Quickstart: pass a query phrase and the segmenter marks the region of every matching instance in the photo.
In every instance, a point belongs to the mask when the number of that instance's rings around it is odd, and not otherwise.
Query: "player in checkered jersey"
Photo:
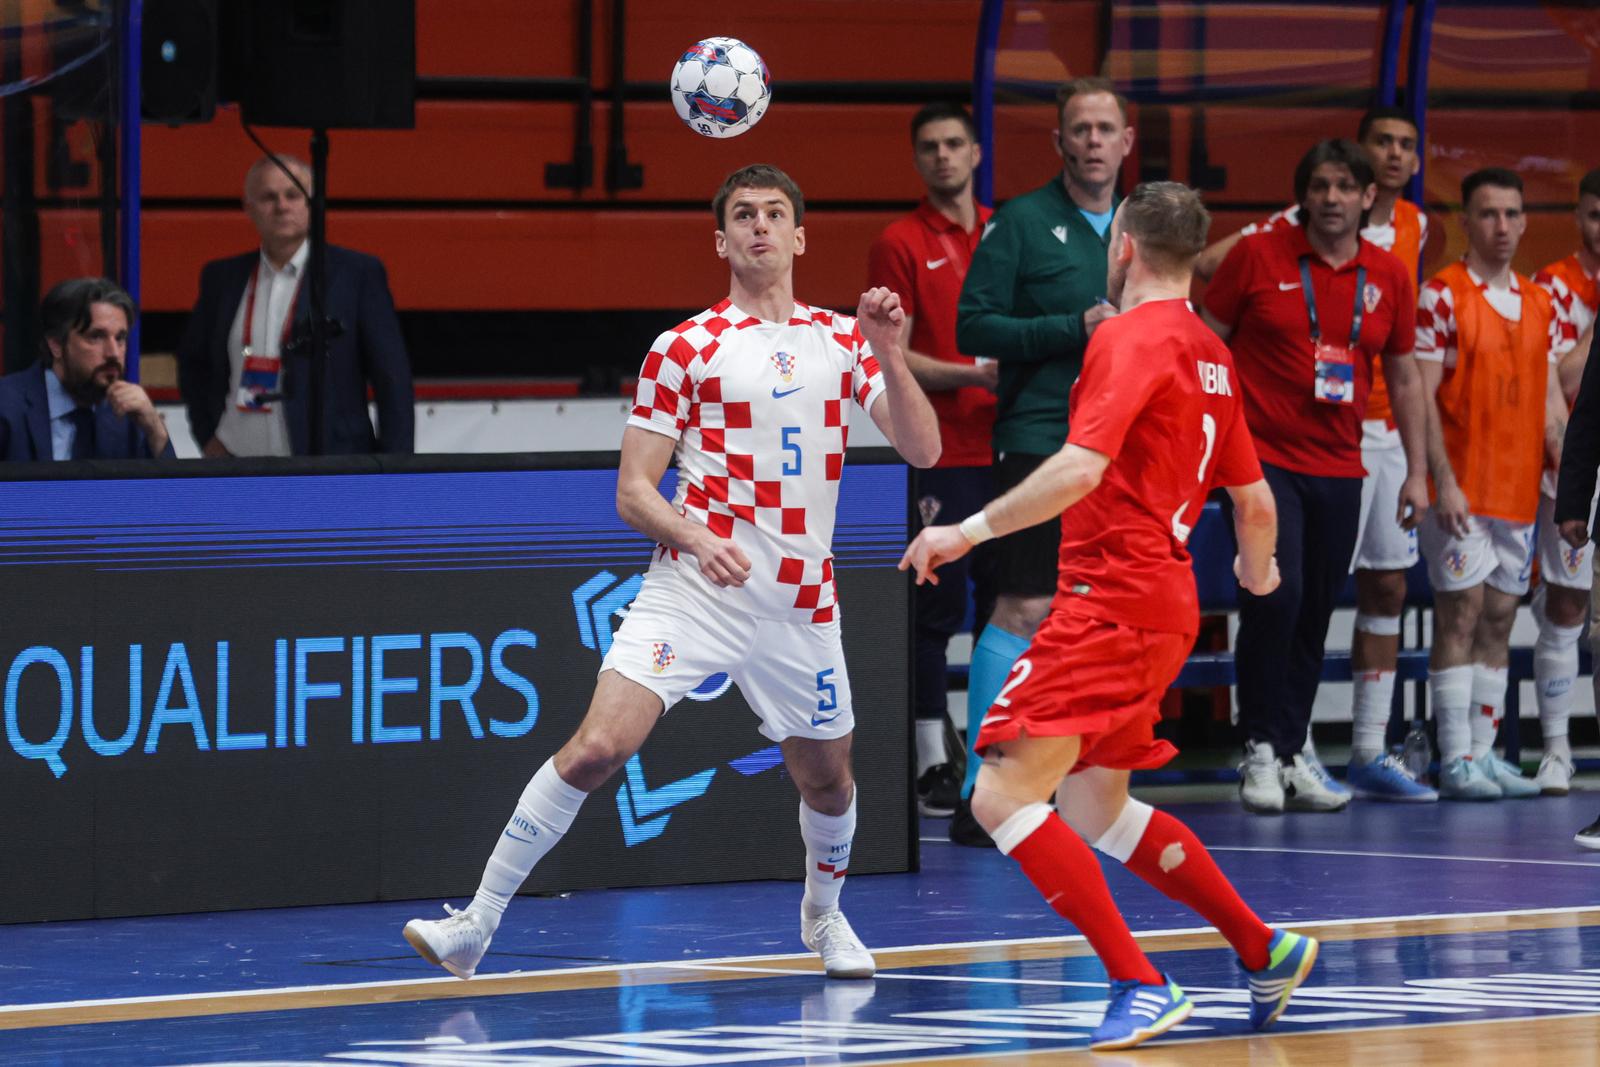
[[[1578,646],[1590,600],[1593,547],[1585,534],[1565,542],[1554,520],[1556,484],[1553,470],[1544,472],[1535,536],[1541,577],[1533,612],[1539,630],[1534,655],[1536,691],[1544,751],[1536,779],[1544,795],[1566,795],[1574,773],[1568,726],[1579,666]],[[1533,278],[1565,313],[1567,332],[1574,337],[1592,329],[1600,301],[1600,171],[1590,170],[1580,181],[1576,218],[1580,246],[1573,254],[1543,268]],[[1590,347],[1583,343],[1574,346],[1558,366],[1563,393],[1570,410]]]
[[[983,541],[1061,514],[1058,585],[1050,610],[977,730],[982,765],[972,797],[973,814],[1058,913],[1082,930],[1112,978],[1111,1005],[1090,1039],[1090,1049],[1129,1048],[1182,1022],[1194,1008],[1188,996],[1137,947],[1088,843],[1214,924],[1238,954],[1251,990],[1250,1023],[1262,1030],[1278,1017],[1316,959],[1315,940],[1266,926],[1243,901],[1193,833],[1179,821],[1127,795],[1130,769],[1162,766],[1176,751],[1154,735],[1160,700],[1181,669],[1199,628],[1198,597],[1185,542],[1211,488],[1227,487],[1240,551],[1234,570],[1247,590],[1264,597],[1278,587],[1277,508],[1245,420],[1231,353],[1187,303],[1193,262],[1203,245],[1210,219],[1197,193],[1175,182],[1142,183],[1120,206],[1110,226],[1108,296],[1121,310],[1096,328],[1072,393],[1068,443],[1013,489],[958,525],[925,528],[899,564],[914,569],[918,583]]]
[[[632,757],[667,710],[712,673],[729,673],[761,720],[761,733],[777,743],[801,795],[799,821],[807,859],[800,934],[833,978],[868,978],[876,965],[838,907],[857,817],[850,759],[854,709],[842,646],[830,546],[852,404],[863,409],[912,466],[929,467],[940,457],[940,435],[934,411],[908,371],[899,339],[904,317],[897,295],[881,287],[863,293],[855,319],[796,302],[793,293],[793,259],[805,251],[802,193],[791,178],[773,166],[753,165],[731,174],[713,200],[716,251],[732,271],[729,297],[659,337],[645,361],[621,449],[616,505],[623,520],[660,543],[644,583],[601,666],[590,708],[574,736],[534,774],[496,845],[471,905],[439,921],[412,920],[403,933],[420,955],[463,979],[475,973],[508,904],[535,865],[566,833],[584,800]],[[674,456],[679,465],[678,494],[670,504],[656,489]]]

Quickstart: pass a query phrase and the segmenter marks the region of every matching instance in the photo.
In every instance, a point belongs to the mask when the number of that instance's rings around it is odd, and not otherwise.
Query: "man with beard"
[[[1241,800],[1247,811],[1340,811],[1350,800],[1303,751],[1321,672],[1328,625],[1356,546],[1364,473],[1361,444],[1373,362],[1379,356],[1407,466],[1392,507],[1402,528],[1413,528],[1427,505],[1424,462],[1425,417],[1418,371],[1411,354],[1415,336],[1415,284],[1401,260],[1361,237],[1362,223],[1378,194],[1369,154],[1349,140],[1326,140],[1309,150],[1295,169],[1295,191],[1300,223],[1244,237],[1226,257],[1205,296],[1205,318],[1231,346],[1243,388],[1246,417],[1280,516],[1277,549],[1284,582],[1271,596],[1241,595],[1237,655],[1239,724],[1245,735],[1247,758],[1241,769]]]
[[[42,363],[0,379],[0,458],[11,461],[169,457],[174,454],[166,427],[144,388],[124,379],[127,340],[137,311],[130,296],[111,280],[100,278],[77,278],[55,285],[43,300],[40,316],[45,348]]]

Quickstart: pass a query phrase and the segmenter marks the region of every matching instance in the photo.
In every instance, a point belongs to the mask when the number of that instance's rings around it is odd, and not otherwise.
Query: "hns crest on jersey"
[[[1382,291],[1376,284],[1366,283],[1363,292],[1363,302],[1367,313],[1374,313],[1382,298]]]
[[[659,641],[651,644],[651,668],[653,673],[661,675],[675,660],[675,654],[669,642]]]
[[[786,352],[779,351],[774,353],[771,357],[772,362],[779,373],[784,383],[792,383],[796,365],[796,359],[794,355]]]

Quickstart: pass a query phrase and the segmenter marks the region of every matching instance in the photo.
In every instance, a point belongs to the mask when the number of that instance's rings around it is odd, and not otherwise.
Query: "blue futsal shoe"
[[[1193,1003],[1171,979],[1164,976],[1165,985],[1145,985],[1132,980],[1111,982],[1110,1003],[1101,1024],[1091,1033],[1089,1049],[1102,1051],[1131,1048],[1174,1027],[1189,1017],[1193,1010]]]
[[[1253,1029],[1260,1031],[1272,1025],[1284,1011],[1293,993],[1304,981],[1313,967],[1318,951],[1318,942],[1312,938],[1283,930],[1277,930],[1268,945],[1269,959],[1267,967],[1255,971],[1245,970],[1251,995],[1250,1022]]]
[[[1417,781],[1393,755],[1383,755],[1365,764],[1350,763],[1346,778],[1357,798],[1393,802],[1429,803],[1438,801],[1439,795],[1435,790]]]

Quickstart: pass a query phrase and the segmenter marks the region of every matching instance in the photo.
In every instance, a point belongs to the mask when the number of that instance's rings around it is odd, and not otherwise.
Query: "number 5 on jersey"
[[[781,473],[786,476],[798,475],[802,473],[803,452],[798,438],[801,432],[801,427],[794,426],[782,427],[780,433],[781,446],[782,450],[790,454],[791,458],[786,459],[781,469]]]

